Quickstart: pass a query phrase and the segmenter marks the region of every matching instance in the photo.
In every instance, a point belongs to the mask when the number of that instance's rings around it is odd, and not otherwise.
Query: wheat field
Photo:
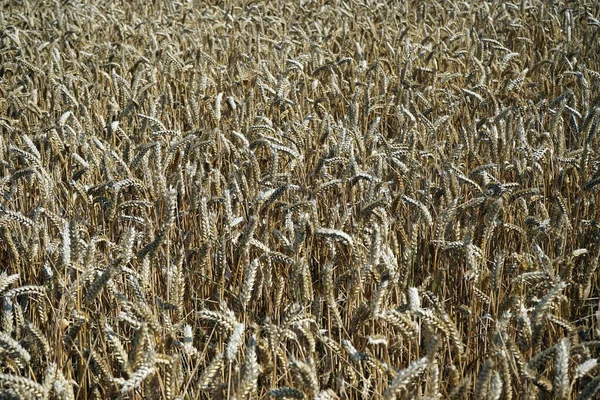
[[[0,399],[504,399],[600,399],[600,297],[598,273],[600,242],[600,4],[591,0],[454,1],[436,0],[190,1],[4,0],[0,8]]]

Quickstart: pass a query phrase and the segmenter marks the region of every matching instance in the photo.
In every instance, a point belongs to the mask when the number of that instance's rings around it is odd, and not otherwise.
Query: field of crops
[[[374,399],[597,399],[600,394],[600,277],[600,4],[595,1],[499,1],[394,0],[202,1],[4,0],[0,4],[0,399]]]

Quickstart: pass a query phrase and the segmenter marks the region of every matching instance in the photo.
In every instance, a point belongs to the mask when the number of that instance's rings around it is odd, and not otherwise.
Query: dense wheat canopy
[[[600,394],[600,325],[598,268],[600,253],[600,5],[595,1],[381,1],[377,0],[253,1],[117,1],[5,0],[0,5],[0,399],[201,399],[217,398],[359,399],[596,399]]]

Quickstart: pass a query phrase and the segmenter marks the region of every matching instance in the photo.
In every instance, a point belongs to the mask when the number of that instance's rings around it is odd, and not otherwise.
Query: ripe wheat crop
[[[434,0],[194,1],[7,0],[0,2],[0,398],[5,399],[477,399],[595,399],[600,397],[600,278],[600,4],[591,0],[454,1]]]

